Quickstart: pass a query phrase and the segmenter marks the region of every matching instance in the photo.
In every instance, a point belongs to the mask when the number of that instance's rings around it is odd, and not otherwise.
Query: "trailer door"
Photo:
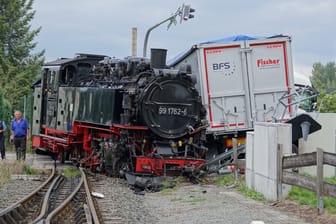
[[[288,37],[282,38],[260,40],[246,41],[246,45],[247,66],[249,82],[249,88],[251,100],[252,116],[254,121],[286,120],[291,115],[291,107],[287,107],[280,103],[279,104],[279,99],[287,94],[293,85],[292,70],[290,50],[290,42]],[[286,104],[290,104],[290,98],[286,97],[281,101]]]
[[[205,47],[200,46],[200,54],[201,68],[205,75],[201,77],[202,79],[202,91],[204,96],[203,100],[207,108],[207,114],[210,127],[209,126],[210,131],[232,131],[252,128],[251,117],[251,112],[249,107],[250,103],[249,101],[248,82],[246,71],[246,61],[241,49],[245,46],[244,41],[238,41],[233,44],[208,45]]]

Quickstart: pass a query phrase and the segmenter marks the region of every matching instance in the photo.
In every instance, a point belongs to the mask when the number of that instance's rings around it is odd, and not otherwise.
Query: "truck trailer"
[[[306,114],[297,116],[298,109],[304,100],[304,96],[297,92],[298,85],[295,86],[291,46],[291,37],[282,35],[266,37],[255,37],[240,35],[196,44],[167,62],[169,67],[179,69],[183,67],[190,70],[194,77],[196,85],[207,113],[206,117],[208,125],[206,139],[208,150],[208,167],[216,167],[208,169],[218,170],[218,168],[228,163],[232,158],[233,137],[237,140],[238,147],[243,157],[246,132],[253,130],[255,122],[286,122],[292,124],[292,140],[294,150],[298,139],[305,135],[301,129],[301,123],[307,121],[313,127],[307,134],[322,128]]]
[[[177,56],[168,62],[168,66],[176,68],[189,65],[193,74],[195,74],[196,83],[196,87],[201,94],[202,102],[206,106],[207,114],[207,119],[209,124],[208,133],[219,135],[230,133],[246,132],[253,129],[254,123],[260,121],[284,121],[289,119],[295,115],[295,107],[291,104],[292,100],[291,93],[295,90],[292,58],[291,49],[291,38],[287,36],[261,37],[239,36],[235,36],[227,38],[211,41],[204,42],[193,46],[188,50]]]

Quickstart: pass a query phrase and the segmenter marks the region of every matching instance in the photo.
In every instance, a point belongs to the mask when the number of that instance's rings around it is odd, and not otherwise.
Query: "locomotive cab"
[[[46,130],[55,130],[59,129],[60,123],[58,119],[58,113],[65,113],[59,110],[60,98],[59,100],[60,87],[69,86],[75,86],[80,77],[87,76],[92,69],[94,65],[104,58],[104,56],[94,55],[88,55],[80,54],[74,59],[70,59],[62,58],[45,64],[42,69],[41,74],[41,79],[33,85],[34,91],[33,119],[32,130],[32,135],[33,147],[43,149],[43,144],[41,141],[41,135],[45,134]]]

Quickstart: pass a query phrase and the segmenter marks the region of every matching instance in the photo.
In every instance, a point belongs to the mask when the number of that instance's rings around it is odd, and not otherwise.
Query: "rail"
[[[62,175],[57,175],[54,167],[52,173],[49,177],[39,188],[35,190],[27,196],[0,212],[0,224],[4,223],[87,223],[100,223],[90,192],[85,173],[81,169],[81,177],[67,178]]]
[[[90,192],[87,181],[86,176],[83,170],[81,168],[81,177],[80,182],[72,193],[65,199],[63,203],[56,208],[46,217],[45,222],[46,224],[51,223],[96,223],[94,224],[100,223],[95,209],[93,201],[91,197]],[[72,213],[73,217],[68,213]]]
[[[43,201],[43,197],[44,193],[49,187],[55,177],[56,173],[55,169],[53,168],[50,175],[48,179],[44,182],[34,191],[22,199],[10,206],[0,212],[0,223],[16,223],[24,220],[28,222],[34,220],[40,213],[40,209],[37,209],[36,206],[37,205]]]

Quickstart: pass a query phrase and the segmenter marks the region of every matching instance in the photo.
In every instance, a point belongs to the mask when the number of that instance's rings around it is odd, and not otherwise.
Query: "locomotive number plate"
[[[158,114],[161,115],[183,116],[187,116],[188,111],[186,107],[173,107],[159,106],[158,109]]]

